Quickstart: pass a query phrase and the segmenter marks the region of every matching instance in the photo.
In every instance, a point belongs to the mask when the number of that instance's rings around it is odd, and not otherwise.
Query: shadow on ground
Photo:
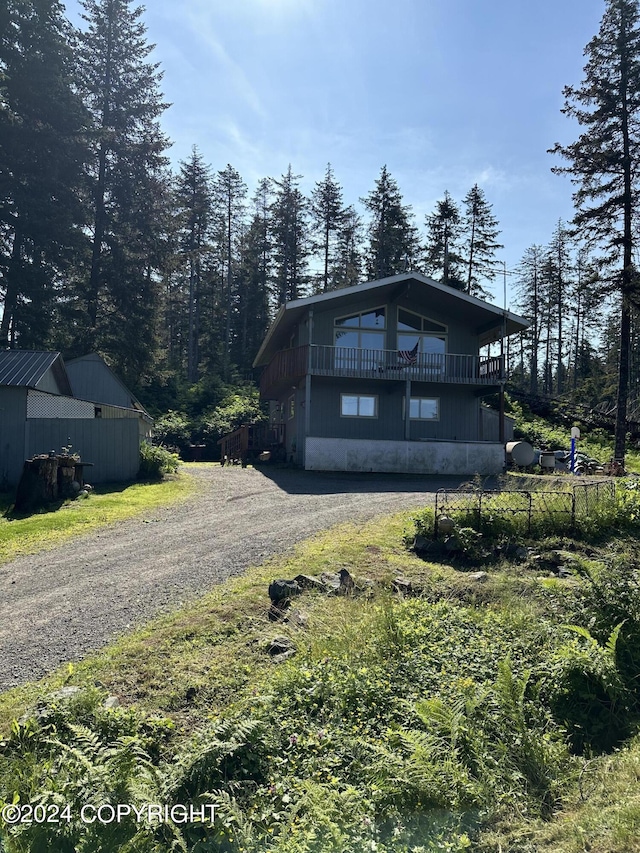
[[[456,489],[473,479],[468,476],[454,476],[366,473],[304,471],[296,469],[261,466],[255,470],[287,493],[316,495],[324,494],[383,493],[432,493],[440,489]],[[494,488],[496,484],[496,477],[483,479],[484,488]]]

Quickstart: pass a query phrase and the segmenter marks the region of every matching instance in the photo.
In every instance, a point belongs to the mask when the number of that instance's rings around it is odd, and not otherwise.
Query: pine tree
[[[382,168],[373,190],[361,201],[372,216],[368,225],[369,238],[369,246],[366,259],[367,274],[372,279],[379,279],[407,271],[413,268],[418,246],[417,233],[412,220],[411,207],[402,203],[402,196],[396,182],[389,173],[385,164]]]
[[[638,301],[639,284],[634,261],[637,228],[633,226],[637,199],[636,176],[640,167],[640,13],[637,0],[606,0],[606,8],[598,33],[585,47],[584,79],[579,87],[565,86],[565,114],[577,120],[584,130],[575,142],[564,146],[558,143],[551,150],[569,160],[569,165],[556,168],[556,172],[569,173],[578,188],[574,194],[576,209],[574,224],[591,245],[598,245],[603,251],[603,265],[607,267],[610,286],[620,294],[619,354],[614,457],[624,459],[625,449],[632,301]]]
[[[142,7],[132,8],[130,0],[83,0],[87,30],[81,35],[82,92],[93,119],[93,160],[90,172],[92,216],[92,244],[90,266],[82,294],[86,320],[86,331],[77,345],[84,350],[95,347],[112,356],[122,375],[135,381],[151,367],[156,353],[156,318],[159,302],[154,265],[157,260],[159,229],[167,204],[166,189],[169,184],[164,153],[168,143],[159,126],[159,118],[165,108],[159,88],[161,77],[157,64],[147,61],[153,47],[145,41],[146,28],[141,21]]]
[[[247,188],[239,173],[229,163],[224,170],[218,172],[213,187],[214,215],[218,224],[219,236],[222,242],[220,256],[223,260],[223,297],[222,302],[224,318],[224,334],[222,349],[222,372],[225,380],[229,380],[230,362],[230,349],[232,342],[232,332],[234,307],[237,302],[235,275],[239,262],[241,241],[244,230],[245,204]]]
[[[444,198],[436,203],[435,212],[427,217],[426,264],[428,274],[437,278],[447,285],[461,290],[465,289],[462,254],[460,241],[461,237],[461,219],[459,210],[449,193],[445,191]]]
[[[74,87],[73,34],[63,15],[63,6],[56,0],[7,0],[0,12],[0,251],[1,286],[4,291],[3,312],[0,324],[0,346],[12,345],[41,348],[49,345],[58,300],[69,298],[64,291],[70,268],[77,262],[85,244],[83,231],[85,212],[81,197],[84,161],[87,153],[83,140],[88,117]]]
[[[311,195],[310,209],[312,217],[312,225],[315,238],[314,243],[314,249],[320,253],[322,261],[322,270],[318,277],[318,291],[325,292],[330,289],[330,270],[335,261],[335,245],[345,218],[345,213],[342,196],[342,188],[336,180],[330,163],[328,163],[323,180],[316,183]]]
[[[517,285],[518,297],[518,308],[531,324],[523,338],[527,340],[529,351],[529,390],[532,395],[537,394],[539,379],[538,373],[540,343],[543,319],[544,297],[542,290],[542,269],[544,249],[538,245],[532,245],[525,252],[519,264]]]
[[[187,331],[186,336],[187,348],[187,365],[186,376],[189,383],[198,381],[199,351],[200,301],[202,286],[203,271],[209,246],[213,202],[212,193],[212,180],[209,167],[205,164],[201,155],[194,145],[189,160],[181,162],[176,182],[176,216],[179,224],[178,239],[179,257],[185,262],[188,284],[186,303]],[[179,268],[185,265],[180,263]]]
[[[279,180],[273,180],[274,192],[274,200],[271,207],[271,234],[275,269],[274,286],[276,305],[302,297],[306,292],[308,259],[310,252],[308,213],[308,202],[300,191],[298,183],[301,177],[293,174],[290,164],[287,171]]]
[[[553,306],[553,311],[557,331],[556,340],[556,390],[559,395],[564,392],[564,359],[565,337],[564,333],[566,329],[567,297],[572,284],[572,264],[570,238],[568,229],[563,221],[559,220],[547,250],[548,294],[549,303]]]
[[[492,207],[487,201],[483,190],[476,183],[464,198],[463,232],[466,269],[466,293],[486,299],[490,294],[479,284],[483,280],[494,281],[496,274],[495,253],[504,247],[496,239],[500,232],[497,219],[493,216]]]
[[[269,283],[272,264],[271,257],[270,221],[271,183],[268,179],[261,179],[252,200],[253,211],[249,225],[242,239],[238,289],[238,325],[234,339],[235,349],[231,351],[235,362],[243,373],[248,373],[269,325]]]
[[[362,239],[363,225],[362,220],[352,205],[344,209],[340,228],[337,235],[337,242],[335,259],[331,270],[330,289],[336,289],[356,285],[362,281]]]

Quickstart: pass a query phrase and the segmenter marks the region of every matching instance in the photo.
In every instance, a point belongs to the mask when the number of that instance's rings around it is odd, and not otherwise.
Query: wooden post
[[[411,379],[408,375],[406,379],[405,402],[405,440],[410,441],[410,410],[411,388]]]

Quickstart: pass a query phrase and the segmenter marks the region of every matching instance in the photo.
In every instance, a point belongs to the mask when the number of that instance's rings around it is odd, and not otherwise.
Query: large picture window
[[[404,309],[398,309],[398,351],[411,351],[418,344],[417,353],[424,357],[419,360],[422,365],[436,367],[444,366],[444,357],[447,347],[447,337],[448,327],[429,318]]]
[[[334,326],[335,345],[341,347],[350,347],[362,349],[370,349],[381,350],[385,348],[386,311],[384,306],[373,310],[336,319]]]
[[[377,412],[378,398],[374,395],[363,395],[341,394],[341,417],[354,417],[373,418],[377,417]]]

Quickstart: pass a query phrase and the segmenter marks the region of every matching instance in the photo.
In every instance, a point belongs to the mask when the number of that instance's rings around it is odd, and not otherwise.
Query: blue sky
[[[163,127],[174,142],[170,155],[175,164],[187,157],[194,143],[215,171],[232,163],[253,191],[260,177],[281,175],[290,163],[308,193],[330,162],[350,204],[370,191],[385,163],[423,230],[425,216],[447,189],[458,202],[476,181],[483,188],[502,229],[500,258],[512,270],[529,244],[548,242],[558,218],[571,218],[571,182],[549,172],[560,160],[545,152],[555,141],[570,142],[578,128],[561,114],[563,85],[581,82],[585,45],[596,32],[605,7],[601,0],[259,0],[149,0],[144,17],[149,41],[157,44],[152,58],[161,63],[165,97],[172,105],[163,116]],[[76,21],[77,0],[68,0],[68,15]]]

